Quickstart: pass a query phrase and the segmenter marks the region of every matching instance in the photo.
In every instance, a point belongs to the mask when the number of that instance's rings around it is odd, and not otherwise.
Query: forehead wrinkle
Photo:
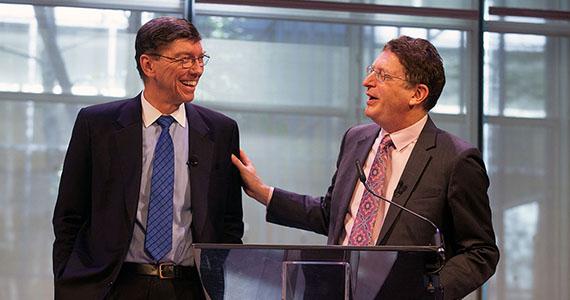
[[[195,56],[193,51],[185,50],[179,50],[181,51],[174,52],[172,55],[175,57],[189,57],[196,58],[205,54],[205,52],[204,51],[198,52],[200,53],[196,55]]]
[[[162,49],[163,53],[168,53],[172,56],[176,57],[185,56],[193,56],[195,53],[200,52],[196,55],[203,55],[204,51],[200,42],[199,41],[195,42],[189,41],[183,39],[179,39],[174,41],[167,46]]]
[[[387,70],[384,66],[377,69],[382,70],[391,75],[400,76],[407,76],[405,66],[401,62],[397,55],[391,51],[385,50],[381,52],[378,58],[375,62],[381,63],[385,66],[386,65],[390,65],[393,70]],[[376,68],[376,63],[375,66]]]

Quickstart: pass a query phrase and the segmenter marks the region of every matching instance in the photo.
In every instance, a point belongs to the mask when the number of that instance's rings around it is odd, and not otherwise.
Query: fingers
[[[251,165],[251,161],[243,149],[240,149],[240,156],[241,160],[244,164],[244,165],[248,166],[246,165]]]
[[[239,169],[237,170],[240,170],[245,167],[241,161],[233,154],[231,154],[231,160],[234,165]]]
[[[243,149],[240,149],[240,158],[239,158],[233,154],[231,156],[232,163],[241,171],[242,170],[252,166],[252,162],[251,161]]]
[[[266,206],[270,200],[271,188],[263,183],[261,179],[257,174],[255,168],[253,164],[243,149],[240,149],[240,158],[233,154],[231,156],[231,161],[237,168],[240,173],[242,180],[243,188],[247,195],[255,199]]]

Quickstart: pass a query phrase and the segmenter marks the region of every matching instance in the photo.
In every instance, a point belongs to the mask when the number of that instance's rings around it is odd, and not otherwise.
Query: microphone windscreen
[[[366,177],[364,173],[364,171],[361,165],[360,164],[359,160],[356,160],[355,163],[356,168],[358,173],[359,179],[362,183],[365,183],[366,181]]]

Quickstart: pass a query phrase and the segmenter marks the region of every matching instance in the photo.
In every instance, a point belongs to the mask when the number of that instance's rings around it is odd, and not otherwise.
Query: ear
[[[147,78],[151,78],[155,77],[156,72],[155,67],[155,60],[153,60],[150,56],[146,54],[142,54],[139,59],[140,65],[142,70]]]
[[[418,84],[414,87],[414,91],[412,96],[409,101],[410,108],[411,107],[416,106],[420,106],[427,98],[429,94],[429,88],[424,84]]]

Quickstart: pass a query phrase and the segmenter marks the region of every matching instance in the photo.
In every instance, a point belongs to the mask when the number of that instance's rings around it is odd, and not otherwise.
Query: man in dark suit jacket
[[[239,136],[236,122],[220,113],[192,104],[195,89],[208,58],[201,46],[199,33],[189,21],[162,16],[141,26],[136,38],[136,53],[137,67],[144,82],[144,91],[135,98],[88,107],[79,111],[65,159],[53,221],[55,240],[53,248],[53,265],[56,299],[200,299],[204,297],[191,251],[191,243],[241,243],[243,231],[240,179],[238,171],[231,163],[230,155],[239,151]],[[147,244],[147,221],[153,198],[153,186],[159,186],[153,179],[155,147],[162,136],[162,125],[156,124],[162,117],[171,120],[168,135],[172,142],[171,195],[165,205],[172,205],[170,220],[166,225],[167,253],[159,255],[151,254]],[[162,216],[157,220],[168,220]]]
[[[364,187],[357,180],[356,160],[364,162],[365,172],[369,174],[373,161],[378,159],[379,146],[385,136],[391,136],[392,148],[388,147],[390,159],[386,164],[386,183],[376,192],[432,220],[443,231],[447,261],[440,273],[446,299],[461,298],[481,285],[494,273],[499,256],[491,221],[491,214],[487,192],[489,182],[481,155],[477,148],[455,136],[437,128],[428,115],[428,111],[434,107],[445,83],[443,64],[437,51],[429,41],[402,36],[387,43],[382,52],[368,69],[368,74],[363,83],[367,90],[368,99],[365,114],[375,123],[351,127],[344,135],[337,163],[337,168],[325,197],[315,197],[297,194],[265,185],[257,175],[253,165],[245,153],[241,152],[241,162],[235,155],[231,160],[240,169],[246,193],[267,206],[267,220],[274,223],[308,230],[327,235],[329,244],[358,245],[351,235],[358,218],[360,203],[364,202]],[[368,245],[433,245],[434,229],[428,224],[414,216],[390,205],[386,211],[377,211],[374,223],[367,227],[371,238]]]

